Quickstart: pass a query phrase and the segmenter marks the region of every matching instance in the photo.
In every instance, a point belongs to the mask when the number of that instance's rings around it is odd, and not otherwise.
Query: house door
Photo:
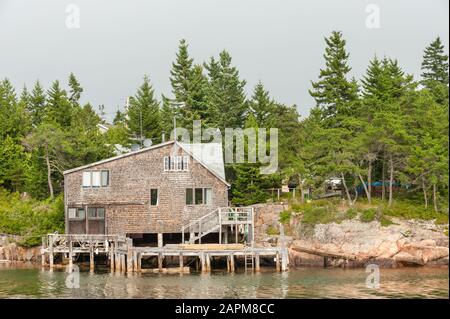
[[[87,226],[88,234],[105,234],[105,209],[100,207],[90,207],[89,209],[88,207],[87,221],[88,225]]]

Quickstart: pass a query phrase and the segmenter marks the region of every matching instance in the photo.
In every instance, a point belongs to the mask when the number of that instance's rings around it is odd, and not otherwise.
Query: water
[[[80,289],[67,288],[66,283],[67,274],[61,270],[51,272],[34,267],[13,267],[0,264],[0,298],[449,298],[449,275],[448,268],[420,268],[380,269],[380,289],[366,288],[366,269],[314,269],[308,268],[292,270],[282,273],[275,272],[271,269],[257,274],[214,272],[210,274],[195,273],[182,275],[178,274],[137,274],[129,275],[98,271],[93,274],[86,272],[80,272]]]

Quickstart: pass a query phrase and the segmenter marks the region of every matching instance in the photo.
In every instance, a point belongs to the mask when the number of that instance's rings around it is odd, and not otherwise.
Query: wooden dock
[[[81,255],[89,255],[89,267],[91,272],[95,270],[95,256],[102,255],[107,258],[107,263],[112,271],[131,273],[136,272],[154,272],[169,273],[174,272],[187,273],[190,265],[195,261],[196,268],[204,272],[210,272],[212,268],[212,260],[226,260],[227,269],[230,273],[237,271],[237,260],[242,259],[245,271],[261,271],[261,258],[273,257],[275,261],[275,267],[277,271],[287,271],[288,258],[287,249],[283,247],[258,247],[242,244],[184,244],[166,245],[162,247],[143,247],[133,246],[132,239],[118,235],[81,235],[49,234],[43,238],[43,247],[41,251],[43,266],[49,266],[50,270],[55,269],[54,261],[56,255],[67,256],[69,272],[73,269],[74,257]],[[158,267],[153,269],[142,269],[142,258],[156,257]],[[166,258],[178,259],[178,267],[164,268],[163,263]]]

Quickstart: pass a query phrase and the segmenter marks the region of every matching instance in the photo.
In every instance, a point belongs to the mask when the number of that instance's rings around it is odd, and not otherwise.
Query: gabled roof
[[[221,143],[192,144],[176,142],[172,140],[135,151],[130,152],[82,166],[67,170],[63,172],[64,175],[113,161],[149,151],[175,143],[198,162],[208,170],[216,177],[228,186],[231,186],[225,179],[224,167]]]

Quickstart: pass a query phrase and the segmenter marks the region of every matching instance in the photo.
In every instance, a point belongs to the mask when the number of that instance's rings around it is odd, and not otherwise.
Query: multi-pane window
[[[83,172],[82,177],[82,185],[84,188],[95,187],[95,188],[100,187],[104,187],[109,186],[109,171],[107,170],[102,170],[100,171],[87,171]]]
[[[84,208],[69,208],[68,211],[69,219],[84,219],[85,217],[85,212]]]
[[[91,219],[104,219],[105,217],[105,210],[104,208],[96,207],[89,207],[87,210],[88,214],[88,218]]]
[[[153,206],[157,206],[158,204],[158,189],[151,189],[150,192],[150,205]]]
[[[186,205],[202,205],[200,204],[211,205],[212,203],[212,188],[187,188],[186,191]]]
[[[165,156],[164,159],[164,170],[167,171],[187,171],[188,169],[189,157],[187,156]]]

